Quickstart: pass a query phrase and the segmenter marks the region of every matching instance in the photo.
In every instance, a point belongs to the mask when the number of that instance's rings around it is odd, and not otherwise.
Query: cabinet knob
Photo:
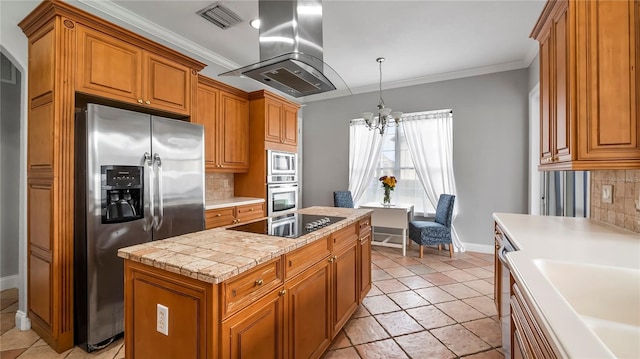
[[[138,99],[137,102],[141,104],[143,103],[143,100],[142,99]]]
[[[256,280],[255,284],[258,286],[262,285],[263,284],[263,280],[261,279],[257,280]]]
[[[224,167],[225,166],[221,164],[220,167]]]
[[[221,217],[221,214],[219,213],[215,215],[217,216],[215,217]]]
[[[254,211],[254,208],[251,208],[248,210],[253,211]]]
[[[279,293],[280,296],[284,296],[285,295],[287,291],[284,289],[282,289]]]
[[[331,263],[335,262],[334,261],[334,259],[335,258],[331,257],[327,260]]]
[[[147,100],[144,102],[148,105],[152,103],[148,100]]]

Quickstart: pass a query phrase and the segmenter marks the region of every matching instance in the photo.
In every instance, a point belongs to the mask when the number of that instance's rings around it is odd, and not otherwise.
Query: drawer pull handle
[[[250,211],[254,211],[254,208],[250,208]]]
[[[261,279],[257,280],[256,280],[255,284],[258,286],[262,285],[263,284],[263,280]]]
[[[289,267],[293,266],[293,263],[290,259],[289,262]]]
[[[221,217],[221,214],[219,213],[215,215],[217,216],[215,217]]]
[[[279,294],[280,296],[284,296],[285,295],[287,291],[284,289],[280,291]]]

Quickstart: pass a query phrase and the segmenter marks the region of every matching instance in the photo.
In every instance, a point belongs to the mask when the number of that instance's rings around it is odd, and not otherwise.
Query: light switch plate
[[[611,204],[613,201],[613,185],[602,185],[602,202]]]

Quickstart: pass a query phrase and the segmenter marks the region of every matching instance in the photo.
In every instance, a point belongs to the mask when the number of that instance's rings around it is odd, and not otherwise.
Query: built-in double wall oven
[[[268,216],[275,216],[294,211],[298,209],[299,205],[298,196],[297,153],[268,150],[267,155],[267,212]]]

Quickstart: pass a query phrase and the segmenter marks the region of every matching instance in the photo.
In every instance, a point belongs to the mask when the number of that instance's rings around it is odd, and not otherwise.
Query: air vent
[[[210,22],[222,29],[226,29],[236,24],[241,22],[242,20],[237,14],[228,8],[224,6],[219,3],[215,3],[197,12],[197,14],[201,16]]]

